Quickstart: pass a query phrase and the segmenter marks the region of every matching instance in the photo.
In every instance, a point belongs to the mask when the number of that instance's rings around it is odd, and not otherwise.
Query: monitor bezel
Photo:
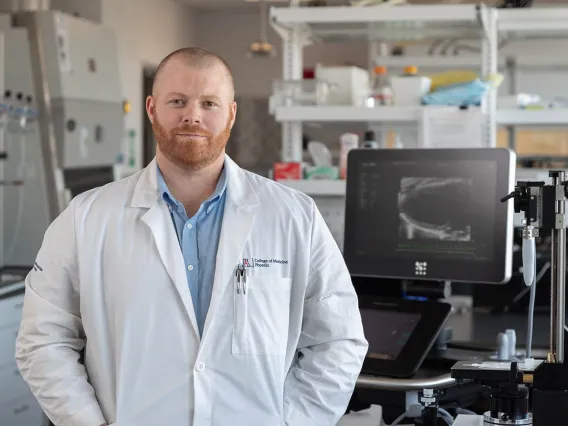
[[[377,271],[378,261],[387,258],[381,257],[374,258],[377,262],[370,261],[369,257],[361,258],[353,254],[354,238],[357,213],[356,197],[350,196],[358,193],[359,184],[357,172],[359,162],[371,160],[379,162],[414,161],[418,158],[424,161],[458,161],[477,160],[495,162],[497,166],[496,193],[498,198],[495,203],[500,203],[500,198],[508,194],[514,189],[515,179],[516,155],[512,150],[504,148],[473,148],[455,149],[356,149],[349,152],[348,159],[345,205],[344,245],[343,249],[344,258],[352,276],[415,280],[499,284],[508,283],[512,274],[513,215],[514,207],[512,202],[502,203],[496,210],[494,235],[498,232],[502,237],[495,237],[495,255],[491,262],[481,262],[474,269],[469,262],[453,261],[454,273],[450,275],[439,274],[422,276],[402,273],[394,263],[381,262],[381,271]],[[447,260],[428,260],[428,264],[438,266],[430,269],[445,269],[439,266]],[[379,222],[377,226],[386,225]],[[415,270],[409,266],[407,270]]]
[[[383,359],[375,358],[371,347],[365,358],[361,373],[385,377],[406,378],[413,376],[421,366],[425,358],[433,346],[440,332],[449,318],[452,308],[449,303],[434,301],[413,301],[401,299],[390,299],[367,296],[359,299],[359,308],[372,311],[393,312],[399,313],[418,314],[420,318],[415,328],[396,359]],[[383,326],[388,327],[388,323]]]

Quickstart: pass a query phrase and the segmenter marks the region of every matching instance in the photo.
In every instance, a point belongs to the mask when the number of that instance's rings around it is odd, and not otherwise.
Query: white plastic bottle
[[[359,139],[358,135],[351,133],[346,133],[340,136],[340,179],[346,179],[347,173],[347,160],[348,154],[350,150],[358,148],[359,144]]]

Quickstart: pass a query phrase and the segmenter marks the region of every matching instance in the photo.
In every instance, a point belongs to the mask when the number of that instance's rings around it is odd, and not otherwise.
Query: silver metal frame
[[[5,40],[4,36],[2,32],[0,32],[0,93],[4,93],[5,89],[5,77],[4,73],[5,65],[5,50],[4,46]],[[2,242],[4,238],[4,218],[0,222],[0,268],[4,263],[4,245]],[[0,132],[0,152],[1,152],[6,150],[6,143],[4,137],[4,132]],[[0,187],[0,206],[4,206],[4,188]],[[3,160],[0,160],[0,176],[4,176],[4,164]]]
[[[498,71],[498,39],[497,18],[498,20],[497,10],[492,8],[480,8],[480,16],[485,35],[482,40],[482,76],[495,75]],[[491,90],[485,97],[482,107],[485,120],[485,145],[488,147],[496,147],[497,121],[496,122],[497,100],[497,90]]]
[[[552,183],[556,188],[556,196],[555,207],[556,219],[555,224],[556,228],[552,230],[551,255],[551,334],[549,362],[564,363],[565,307],[566,239],[565,212],[565,206],[566,200],[564,183],[566,179],[566,172],[559,171],[557,176],[552,178]]]
[[[400,391],[421,391],[426,388],[431,389],[435,389],[446,388],[455,385],[456,381],[448,374],[425,379],[403,379],[387,378],[363,375],[360,375],[357,381],[357,387],[379,390]]]
[[[503,282],[507,282],[511,279],[513,260],[513,254],[514,234],[515,230],[514,223],[515,212],[513,203],[509,202],[506,206],[507,212],[506,221],[507,225],[506,242],[506,247],[505,268],[506,280]],[[516,177],[516,170],[517,156],[513,150],[509,149],[510,154],[510,173],[508,179],[509,192],[513,191],[515,187]]]
[[[38,28],[38,14],[33,12],[23,12],[15,15],[14,20],[17,26],[25,27],[28,31],[30,43],[31,57],[36,95],[38,102],[40,135],[44,161],[46,183],[45,188],[48,193],[48,208],[52,221],[63,211],[67,203],[64,185],[63,172],[59,164],[52,109],[52,100],[49,86],[45,76],[48,75],[43,44]]]

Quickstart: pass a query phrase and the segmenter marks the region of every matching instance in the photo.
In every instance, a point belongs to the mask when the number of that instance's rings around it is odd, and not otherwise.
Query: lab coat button
[[[196,371],[200,372],[204,370],[205,368],[205,364],[200,362],[195,365],[195,367]]]

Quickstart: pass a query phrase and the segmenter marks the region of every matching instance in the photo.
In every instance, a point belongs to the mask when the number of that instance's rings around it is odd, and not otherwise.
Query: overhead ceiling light
[[[260,0],[260,38],[249,45],[248,52],[247,56],[251,58],[271,58],[276,56],[276,50],[274,46],[268,41],[267,33],[268,19],[268,13],[265,0]]]
[[[267,41],[262,40],[258,40],[250,44],[248,51],[248,56],[252,58],[271,58],[276,56],[276,50],[272,44]]]

